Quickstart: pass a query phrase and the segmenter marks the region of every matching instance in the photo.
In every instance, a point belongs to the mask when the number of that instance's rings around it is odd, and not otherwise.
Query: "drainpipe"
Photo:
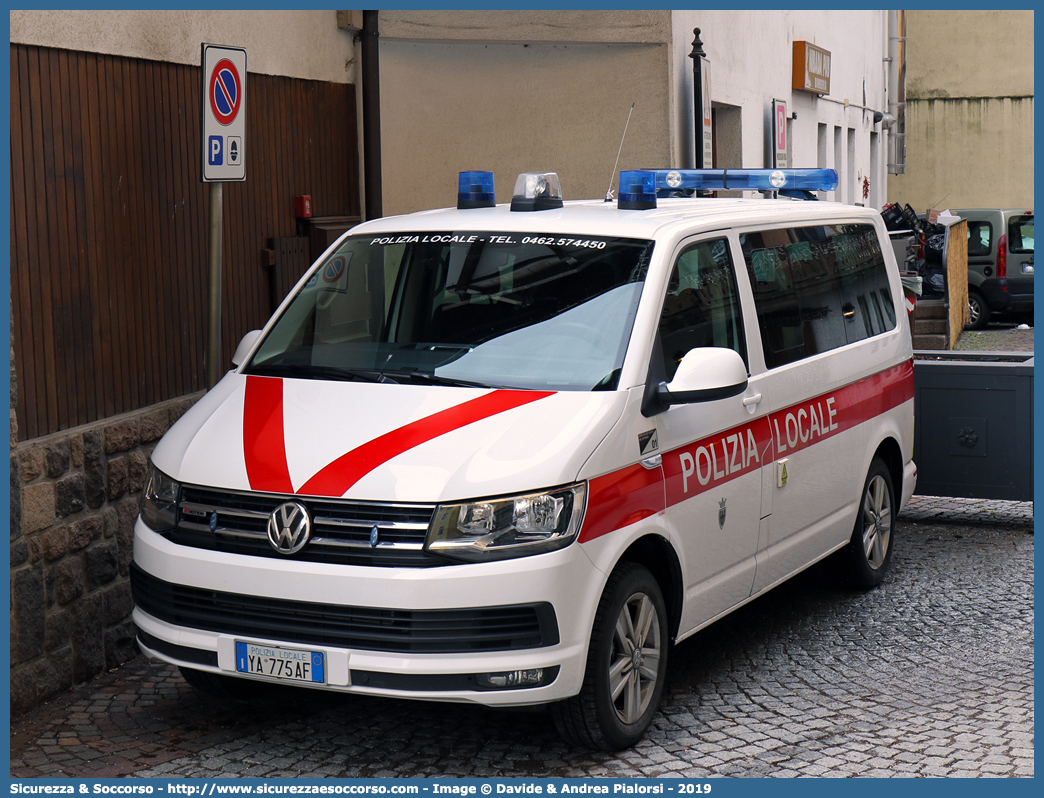
[[[361,44],[362,74],[361,79],[363,114],[364,190],[364,217],[368,220],[383,216],[381,148],[380,93],[378,11],[364,11]]]
[[[906,53],[906,28],[905,11],[893,10],[889,12],[889,36],[888,81],[889,114],[892,118],[888,146],[888,161],[887,170],[889,174],[905,174],[905,168]]]

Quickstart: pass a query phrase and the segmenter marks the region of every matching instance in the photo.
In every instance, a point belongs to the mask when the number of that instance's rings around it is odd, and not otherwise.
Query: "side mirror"
[[[238,366],[244,361],[254,346],[261,334],[261,330],[252,330],[244,335],[238,345],[232,358],[233,365]]]
[[[738,395],[746,389],[748,381],[747,370],[742,358],[736,351],[718,347],[703,347],[690,350],[683,358],[672,381],[668,384],[661,382],[656,390],[656,396],[660,405],[665,409],[671,405],[710,401]]]

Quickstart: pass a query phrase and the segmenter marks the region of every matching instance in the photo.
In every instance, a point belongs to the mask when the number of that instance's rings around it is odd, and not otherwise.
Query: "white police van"
[[[677,196],[721,188],[803,193],[836,185],[833,170],[653,170],[621,173],[620,201],[563,202],[555,173],[520,175],[511,204],[494,206],[492,173],[461,173],[458,207],[366,222],[335,243],[301,280],[264,329],[246,335],[227,374],[157,444],[137,526],[131,575],[139,642],[146,655],[177,665],[197,690],[243,695],[270,681],[343,692],[503,706],[550,704],[560,732],[577,746],[617,750],[637,742],[658,710],[669,647],[830,554],[863,587],[879,584],[891,557],[895,515],[913,493],[913,371],[910,332],[894,257],[879,213],[859,207],[788,199],[725,199]]]

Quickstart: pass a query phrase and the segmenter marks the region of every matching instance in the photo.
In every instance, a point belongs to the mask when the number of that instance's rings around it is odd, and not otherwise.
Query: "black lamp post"
[[[693,28],[694,39],[689,57],[693,59],[694,114],[694,145],[695,151],[694,168],[709,168],[712,164],[704,164],[703,94],[702,65],[705,54],[700,36],[701,28]]]

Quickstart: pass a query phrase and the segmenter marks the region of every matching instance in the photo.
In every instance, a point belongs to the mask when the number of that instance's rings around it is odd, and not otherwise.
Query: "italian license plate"
[[[301,683],[325,683],[324,653],[320,652],[292,649],[276,646],[236,641],[236,670],[241,673],[266,676],[285,681]]]

